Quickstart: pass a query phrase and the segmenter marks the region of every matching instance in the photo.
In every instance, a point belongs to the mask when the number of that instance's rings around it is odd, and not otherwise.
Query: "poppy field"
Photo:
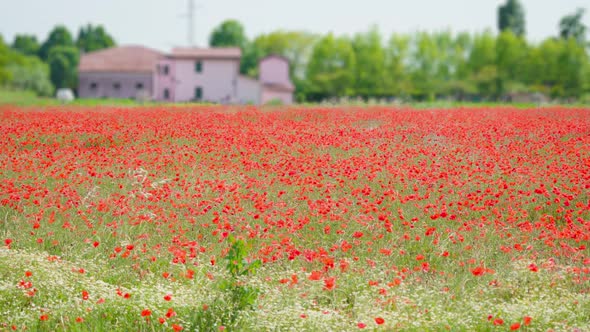
[[[368,330],[401,331],[590,331],[590,109],[560,107],[525,109],[502,107],[419,110],[382,107],[348,108],[163,107],[48,107],[43,109],[3,106],[0,115],[0,331],[345,331]]]

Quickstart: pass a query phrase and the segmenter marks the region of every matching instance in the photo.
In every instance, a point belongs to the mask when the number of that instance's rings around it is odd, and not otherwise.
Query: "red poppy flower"
[[[309,275],[309,280],[320,280],[322,275],[322,273],[318,271],[312,271],[310,277]]]
[[[529,316],[525,316],[523,319],[523,322],[525,326],[529,326],[531,324],[532,320],[533,319]]]
[[[324,278],[324,289],[329,290],[333,290],[335,287],[335,277]]]
[[[482,276],[485,272],[485,268],[481,267],[483,266],[479,266],[471,270],[471,273],[475,276]]]

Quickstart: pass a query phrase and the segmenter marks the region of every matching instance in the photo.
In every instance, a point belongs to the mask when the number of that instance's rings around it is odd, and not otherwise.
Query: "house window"
[[[136,84],[136,89],[139,90],[143,89],[144,88],[143,83],[139,82],[137,83]]]
[[[120,91],[121,86],[122,85],[118,82],[117,82],[113,84],[113,89],[118,91],[119,89]]]
[[[202,95],[203,91],[202,92],[202,87],[196,87],[195,90],[195,94],[194,99],[196,100],[200,100],[202,99]]]
[[[196,61],[195,64],[195,72],[197,73],[201,73],[203,68],[202,62],[200,61]]]
[[[98,83],[94,82],[93,81],[90,85],[90,89],[92,90],[96,90],[98,87]]]
[[[167,89],[164,89],[163,93],[163,97],[166,101],[167,100],[170,98],[170,94],[169,89],[165,88]]]
[[[167,65],[157,65],[157,71],[160,75],[164,76],[168,75],[169,71],[169,66]]]

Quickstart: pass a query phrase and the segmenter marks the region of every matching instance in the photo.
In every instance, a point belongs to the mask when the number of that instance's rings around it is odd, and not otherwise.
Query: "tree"
[[[477,92],[474,82],[469,79],[468,58],[470,49],[472,48],[472,41],[471,36],[467,33],[461,33],[455,36],[449,31],[439,32],[434,34],[435,43],[440,50],[436,78],[439,85],[437,89],[439,95],[452,97],[459,100],[463,100],[474,96]]]
[[[560,69],[559,82],[563,89],[563,96],[570,98],[579,98],[583,92],[585,80],[585,72],[589,65],[589,60],[585,48],[574,39],[570,38],[570,39],[562,41],[562,49],[557,61]]]
[[[49,54],[52,48],[58,46],[71,47],[75,46],[73,41],[72,36],[65,26],[56,26],[50,33],[47,39],[41,46],[39,50],[39,56],[43,61],[48,61]]]
[[[518,0],[507,0],[507,3],[504,5],[499,7],[498,12],[498,27],[500,32],[504,32],[506,30],[511,30],[515,35],[520,36],[524,36],[526,32],[525,16],[525,12],[523,7]]]
[[[12,79],[9,85],[13,88],[17,89],[34,91],[37,95],[46,96],[51,96],[54,89],[50,81],[49,69],[47,65],[40,60],[37,56],[23,56],[21,61],[11,63],[5,68],[12,74]]]
[[[419,32],[413,38],[413,49],[411,65],[411,74],[412,84],[414,89],[412,93],[415,98],[433,100],[436,96],[441,82],[438,78],[440,58],[441,51],[437,46],[434,36],[425,32]]]
[[[525,81],[528,50],[528,46],[525,40],[519,37],[509,30],[503,32],[498,36],[496,44],[496,61],[498,73],[498,93],[513,92],[520,92],[524,90],[523,83]]]
[[[385,53],[386,69],[385,80],[386,78],[387,93],[396,96],[407,97],[411,91],[411,83],[407,74],[407,64],[409,61],[409,56],[410,40],[409,36],[394,34],[390,38]]]
[[[587,27],[583,24],[582,20],[586,9],[578,8],[576,12],[572,14],[566,16],[561,19],[559,25],[559,29],[561,38],[566,39],[573,38],[581,45],[585,44]]]
[[[243,25],[238,20],[226,20],[213,30],[209,39],[209,45],[212,47],[239,47],[243,54],[240,70],[241,73],[246,74],[253,69],[252,68],[257,66],[257,50],[251,46],[245,34]]]
[[[244,48],[248,41],[244,31],[244,28],[241,23],[236,20],[227,20],[223,22],[218,27],[214,29],[210,36],[209,43],[211,47],[231,47],[229,46]]]
[[[100,25],[96,26],[91,26],[93,25],[89,24],[80,28],[76,42],[76,46],[80,49],[81,52],[90,52],[98,50],[115,46],[115,42],[113,38],[105,31],[104,27]]]
[[[12,79],[12,75],[6,68],[6,67],[10,62],[10,50],[4,42],[4,41],[1,35],[0,36],[0,85],[4,84],[8,82]]]
[[[79,61],[79,52],[77,48],[69,46],[54,46],[49,53],[48,62],[51,74],[50,77],[52,82],[56,88],[68,88],[75,89],[77,85],[77,68]]]
[[[40,46],[35,35],[16,35],[11,48],[25,55],[37,55],[39,51]]]
[[[354,51],[350,42],[347,38],[335,37],[330,33],[317,42],[313,49],[306,76],[308,80],[310,92],[310,99],[315,100],[319,100],[331,97],[340,97],[353,95],[354,91],[354,73],[356,64]]]
[[[487,99],[497,97],[497,84],[498,72],[496,62],[496,39],[491,32],[487,31],[485,32],[474,36],[472,48],[467,60],[467,70],[470,74],[468,79],[476,86],[478,94],[482,97]]]
[[[40,60],[37,56],[25,56],[22,53],[8,47],[3,41],[0,35],[0,84],[12,88],[18,89],[31,90],[40,95],[49,95],[53,92],[53,88],[49,80],[49,71],[47,65]]]
[[[356,94],[366,98],[374,96],[384,96],[386,86],[385,73],[385,53],[382,44],[382,38],[377,28],[374,27],[366,33],[356,35],[352,41],[352,45],[355,55],[356,62],[355,79],[355,90]]]
[[[563,88],[559,85],[561,72],[559,65],[558,60],[562,51],[563,40],[556,38],[548,38],[540,44],[536,46],[531,46],[527,59],[526,68],[525,83],[534,91],[540,92],[553,97],[560,97],[563,93]]]

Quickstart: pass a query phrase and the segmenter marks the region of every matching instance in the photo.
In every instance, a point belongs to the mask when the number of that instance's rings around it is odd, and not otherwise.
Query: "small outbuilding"
[[[283,104],[293,104],[293,93],[295,88],[290,79],[289,68],[289,61],[284,57],[276,55],[270,55],[260,60],[259,65],[259,82],[261,86],[261,90],[260,103],[265,104],[273,101],[277,101]]]

